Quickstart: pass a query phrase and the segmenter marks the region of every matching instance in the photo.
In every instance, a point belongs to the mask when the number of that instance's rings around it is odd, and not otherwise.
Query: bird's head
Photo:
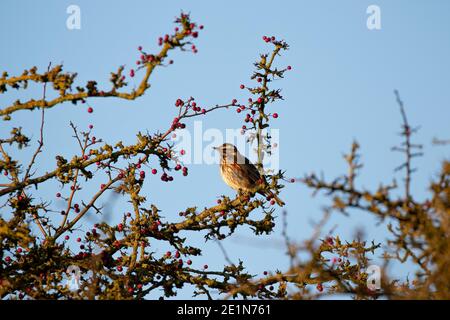
[[[222,157],[225,156],[230,156],[232,157],[238,154],[239,154],[238,149],[233,144],[227,143],[225,143],[217,147],[213,147],[213,149],[217,151]]]

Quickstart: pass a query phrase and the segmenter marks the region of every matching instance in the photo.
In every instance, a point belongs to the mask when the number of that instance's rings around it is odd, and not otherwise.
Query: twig
[[[36,160],[37,156],[41,151],[44,144],[44,133],[45,113],[45,109],[41,107],[41,116],[40,135],[40,139],[38,142],[38,147],[33,155],[25,174],[23,181],[27,181],[29,177],[31,169]],[[43,95],[42,99],[44,100],[46,99],[46,95],[47,81],[45,81],[43,87]],[[51,62],[50,61],[47,68],[47,72],[49,71],[51,66]]]

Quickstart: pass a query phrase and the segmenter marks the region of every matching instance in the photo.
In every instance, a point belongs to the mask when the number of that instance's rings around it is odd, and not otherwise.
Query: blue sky
[[[88,115],[86,108],[69,104],[56,107],[46,113],[46,157],[39,160],[39,173],[52,168],[55,154],[72,155],[77,151],[69,126],[71,120],[82,129],[93,123],[96,136],[111,142],[120,140],[132,144],[137,132],[163,130],[175,115],[174,100],[193,95],[202,106],[210,106],[248,97],[239,88],[240,83],[249,83],[254,61],[270,48],[260,39],[264,34],[286,39],[291,48],[276,62],[281,68],[291,64],[294,69],[275,85],[283,89],[284,100],[273,106],[281,116],[271,124],[280,130],[280,164],[290,177],[300,177],[312,171],[322,172],[331,179],[347,170],[341,154],[348,151],[354,138],[360,143],[364,167],[359,184],[370,189],[392,180],[394,168],[402,162],[402,156],[389,150],[399,142],[400,115],[392,90],[398,89],[404,101],[411,124],[421,126],[416,142],[424,144],[425,156],[415,161],[419,170],[414,176],[412,191],[420,198],[427,196],[427,184],[439,169],[440,161],[448,157],[449,148],[432,146],[433,137],[450,139],[450,40],[450,1],[411,1],[271,1],[122,1],[56,1],[1,1],[0,6],[0,70],[15,74],[35,65],[41,70],[52,64],[64,63],[65,70],[78,72],[78,84],[94,79],[104,85],[119,65],[133,66],[138,56],[136,48],[141,45],[149,51],[157,50],[157,38],[173,30],[172,20],[183,10],[191,13],[193,20],[206,26],[196,43],[199,50],[197,54],[173,52],[174,66],[158,69],[151,79],[152,88],[137,101],[89,100],[95,112]],[[148,178],[144,191],[151,203],[155,203],[169,219],[178,219],[178,212],[192,205],[211,206],[220,194],[235,194],[221,181],[217,165],[190,165],[190,175],[171,184]],[[223,243],[233,261],[242,259],[253,273],[261,274],[263,270],[283,269],[289,265],[281,243],[281,222],[272,235],[256,238],[244,227]],[[311,233],[310,222],[321,218],[322,198],[311,198],[311,192],[301,184],[286,186],[282,194],[288,213],[290,236],[298,240],[306,239]],[[368,239],[383,242],[387,235],[366,213],[356,212],[349,218],[335,215],[330,224],[342,238],[350,239],[356,227],[363,227]],[[0,136],[5,137],[12,126],[21,125],[36,141],[40,122],[38,112],[17,112],[12,121],[0,123]],[[207,263],[213,268],[221,268],[225,261],[215,242],[204,244],[202,235],[188,235],[193,244],[205,246],[204,257],[193,260],[199,266]],[[204,119],[203,128],[240,128],[243,119],[233,112],[219,111]],[[66,29],[67,8],[72,3],[81,8],[81,30]],[[381,30],[368,30],[366,8],[373,3],[381,8]],[[0,95],[1,109],[19,97],[40,96],[42,88],[35,88],[23,95]],[[48,184],[38,192],[40,197],[52,200],[57,186]],[[110,203],[112,218],[117,219],[125,209],[125,202]],[[405,266],[396,266],[392,272],[405,278],[410,270]],[[86,196],[99,186],[94,183],[84,189]],[[17,157],[28,160],[31,151],[21,151]],[[190,297],[187,289],[179,297]],[[395,176],[399,182],[403,176],[396,172]]]

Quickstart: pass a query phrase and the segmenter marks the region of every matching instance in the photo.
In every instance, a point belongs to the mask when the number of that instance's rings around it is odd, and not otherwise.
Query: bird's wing
[[[251,162],[246,157],[242,156],[243,159],[242,160],[245,165],[246,170],[249,177],[253,182],[258,183],[258,184],[263,182],[262,178],[258,170],[255,165]]]

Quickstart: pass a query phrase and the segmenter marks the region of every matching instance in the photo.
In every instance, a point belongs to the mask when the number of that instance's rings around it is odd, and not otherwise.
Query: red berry
[[[263,274],[266,275],[269,273],[266,271],[264,271]]]
[[[185,155],[185,151],[183,148],[180,152],[181,155]]]
[[[319,283],[319,285],[318,283],[316,287],[318,291],[321,292],[323,291],[323,285]]]
[[[334,241],[332,237],[327,237],[326,240],[327,241],[329,245],[333,245],[334,243]]]
[[[291,66],[287,66],[287,70],[291,70],[293,68]]]
[[[93,112],[93,108],[91,107],[90,106],[87,110],[88,113],[92,113]]]
[[[177,260],[180,256],[180,252],[178,251],[176,251],[175,256],[176,259],[177,257]]]
[[[157,174],[157,169],[152,169],[151,173],[152,171],[152,174],[155,174],[153,175]]]
[[[278,118],[278,114],[276,113],[274,113],[273,116],[273,118],[276,118],[274,119]]]
[[[5,260],[8,264],[11,260],[11,259],[8,255],[5,259]]]
[[[130,77],[134,77],[135,74],[134,69],[131,69],[130,72]]]
[[[17,253],[20,253],[18,254],[22,253],[22,248],[18,248],[17,251]]]
[[[240,89],[244,89],[245,87],[245,85],[241,84],[240,87]]]
[[[169,251],[166,252],[166,257],[171,257],[171,252]]]
[[[105,190],[106,185],[105,184],[101,184],[100,188],[103,190],[104,188]]]
[[[69,240],[70,237],[67,235],[65,236],[65,240]]]
[[[145,171],[140,171],[139,175],[140,173],[140,178],[143,179],[145,178]]]
[[[138,49],[140,52],[142,50],[142,46],[139,46]]]
[[[205,270],[208,269],[208,265],[205,264],[203,267]]]
[[[258,83],[262,82],[262,78],[257,78],[257,82],[260,82]]]
[[[121,222],[120,225],[119,223],[117,227],[118,231],[122,231],[123,229],[123,225]]]
[[[81,238],[77,238],[76,240],[77,242],[81,242]]]
[[[187,260],[186,264],[187,263],[189,265],[193,264],[192,263],[192,261],[191,260]]]
[[[202,25],[200,25],[199,28],[201,30],[205,27]]]
[[[117,266],[117,270],[120,272],[122,272],[123,269],[122,266]]]
[[[62,196],[61,195],[60,193],[56,193],[56,197],[58,198]]]

